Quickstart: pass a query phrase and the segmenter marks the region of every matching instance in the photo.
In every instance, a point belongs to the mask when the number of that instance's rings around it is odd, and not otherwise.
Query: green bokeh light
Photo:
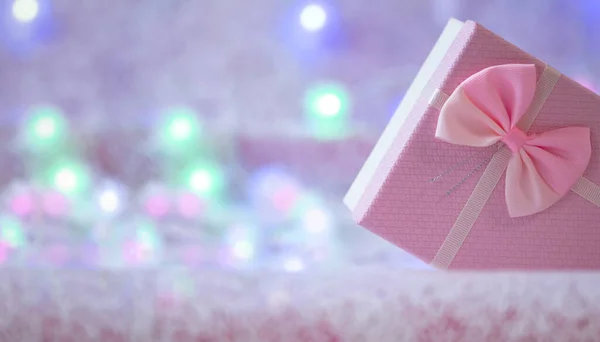
[[[25,127],[28,144],[32,147],[39,148],[48,148],[55,147],[55,144],[64,139],[66,134],[66,124],[62,112],[57,108],[49,106],[31,108],[30,115]]]
[[[25,236],[22,225],[19,221],[11,217],[5,216],[0,217],[0,241],[5,243],[11,247],[15,248],[23,246],[25,242]]]
[[[322,84],[309,89],[306,95],[305,102],[306,112],[309,126],[314,136],[321,139],[330,139],[343,138],[347,133],[347,117],[349,105],[348,96],[344,88],[339,85],[333,84]]]
[[[152,224],[143,222],[138,228],[136,232],[136,239],[139,244],[143,246],[151,248],[155,248],[161,244],[161,239],[157,232],[155,228]]]
[[[213,165],[202,165],[188,169],[185,175],[185,184],[191,191],[204,196],[217,195],[222,191],[224,184],[224,179],[221,169]]]
[[[50,180],[52,187],[53,187],[60,192],[68,195],[77,194],[84,190],[88,186],[89,177],[86,171],[88,171],[81,165],[74,162],[67,162],[55,166],[51,171]]]
[[[348,105],[348,97],[343,87],[335,84],[324,84],[322,85],[318,85],[312,88],[307,92],[306,101],[307,109],[310,115],[324,120],[328,120],[332,118],[338,118],[345,115],[347,113]]]
[[[200,135],[200,126],[195,112],[188,108],[179,107],[171,109],[166,112],[166,120],[162,137],[164,145],[171,150],[186,150],[193,146],[194,141],[198,139]]]

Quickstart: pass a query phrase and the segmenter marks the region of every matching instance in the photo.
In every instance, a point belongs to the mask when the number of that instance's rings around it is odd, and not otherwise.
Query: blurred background
[[[409,255],[354,225],[341,200],[449,17],[475,20],[594,90],[600,85],[600,0],[451,0],[377,1],[343,0],[300,1],[168,0],[0,0],[0,264],[33,267],[123,268],[172,265],[239,270],[268,269],[295,272],[313,267],[374,264],[389,267],[426,267]]]

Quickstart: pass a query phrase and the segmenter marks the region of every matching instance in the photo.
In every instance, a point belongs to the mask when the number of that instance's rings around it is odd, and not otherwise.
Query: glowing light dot
[[[19,247],[23,245],[25,241],[25,235],[22,229],[20,222],[12,218],[6,217],[2,217],[0,220],[0,242],[4,243],[13,248]]]
[[[107,190],[102,193],[99,198],[99,203],[100,207],[103,211],[108,213],[112,213],[116,212],[119,208],[120,204],[120,200],[119,196],[116,191],[111,190]]]
[[[62,169],[57,172],[54,178],[54,182],[58,189],[67,192],[74,190],[77,186],[77,176],[74,171],[67,169]]]
[[[22,195],[16,196],[10,201],[10,207],[12,211],[16,214],[20,216],[25,216],[31,214],[34,209],[34,201],[31,196],[24,194],[26,195]]]
[[[184,118],[177,118],[171,123],[170,130],[171,135],[174,139],[179,140],[183,140],[189,138],[192,132],[192,128],[190,122]]]
[[[21,22],[26,23],[30,22],[36,18],[39,12],[39,3],[35,0],[16,0],[13,2],[12,11],[13,15],[17,20]]]
[[[203,205],[199,198],[192,194],[189,193],[181,195],[178,199],[178,207],[179,213],[183,216],[187,218],[192,218],[197,216],[202,213]]]
[[[189,152],[194,149],[192,144],[189,143],[198,137],[201,130],[200,124],[198,121],[197,115],[192,109],[185,107],[175,107],[168,110],[165,114],[166,115],[164,128],[161,131],[164,147],[173,153],[184,153]]]
[[[57,132],[57,127],[56,122],[51,118],[45,117],[40,119],[36,123],[34,129],[36,135],[40,138],[45,139],[50,138]]]
[[[324,8],[318,5],[313,4],[305,7],[300,15],[300,21],[302,25],[306,30],[311,31],[317,31],[321,29],[325,26],[327,19],[327,14]]]
[[[156,246],[158,242],[158,238],[154,232],[146,229],[142,229],[137,232],[137,242],[142,246],[149,247],[147,248],[152,248]]]
[[[315,116],[316,119],[324,120],[326,122],[332,121],[332,119],[341,119],[347,110],[348,106],[348,97],[346,91],[342,86],[335,84],[320,84],[308,89],[306,96],[306,103],[308,111],[308,114]]]
[[[316,209],[311,209],[304,214],[303,222],[306,230],[313,233],[319,233],[327,231],[331,225],[331,219],[323,210],[314,208]]]
[[[320,114],[324,116],[332,116],[337,115],[340,111],[342,107],[342,103],[339,97],[333,94],[325,94],[317,100],[317,108]]]
[[[251,242],[247,241],[239,241],[233,244],[233,252],[234,256],[240,259],[250,259],[254,254],[254,247]]]
[[[169,212],[170,206],[169,200],[167,198],[160,196],[152,196],[147,200],[145,204],[145,208],[148,214],[154,217],[161,217],[165,215]]]
[[[304,269],[304,265],[303,261],[298,258],[292,258],[287,260],[286,260],[283,265],[285,270],[289,272],[296,272],[300,271]]]
[[[200,170],[193,172],[190,178],[190,187],[194,190],[203,193],[210,191],[212,187],[212,179],[211,175],[208,171],[204,170]]]
[[[44,151],[60,148],[64,139],[67,135],[67,124],[63,114],[60,108],[50,105],[36,106],[29,109],[28,112],[29,117],[24,128],[24,136],[29,147],[37,150]]]
[[[43,208],[46,214],[57,217],[67,214],[69,205],[67,198],[66,199],[64,195],[54,192],[43,195]]]

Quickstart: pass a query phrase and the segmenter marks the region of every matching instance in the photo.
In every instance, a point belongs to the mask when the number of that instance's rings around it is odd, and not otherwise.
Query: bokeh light
[[[14,0],[12,7],[12,13],[15,19],[20,22],[27,23],[32,21],[39,15],[40,6],[37,0]]]
[[[254,246],[250,241],[246,240],[240,240],[242,241],[238,241],[234,242],[233,247],[233,255],[237,258],[246,260],[251,258],[254,254]]]
[[[191,192],[183,192],[178,195],[177,202],[177,208],[180,215],[185,218],[190,219],[196,218],[201,215],[204,209],[204,204],[200,197],[195,194]]]
[[[335,84],[321,84],[313,87],[307,91],[305,102],[306,113],[312,133],[318,138],[327,139],[343,138],[347,133],[347,118],[349,103],[348,95],[342,86]]]
[[[297,257],[289,257],[284,260],[283,265],[284,270],[288,272],[297,272],[301,271],[305,268],[305,264],[304,262],[301,258]]]
[[[153,249],[157,247],[160,243],[160,238],[154,226],[148,223],[144,224],[137,228],[136,240],[140,245],[147,246]]]
[[[99,204],[101,209],[106,212],[111,213],[117,211],[120,205],[120,199],[116,191],[112,190],[104,190],[99,196]]]
[[[157,194],[158,195],[151,195],[147,200],[145,204],[145,208],[149,215],[158,218],[164,216],[169,212],[170,206],[169,200],[165,197]]]
[[[24,245],[26,240],[25,235],[22,224],[18,219],[8,216],[0,216],[0,242],[4,243],[7,247],[16,248],[20,247]]]
[[[315,4],[312,4],[305,6],[300,15],[300,23],[306,30],[311,31],[317,31],[321,29],[325,26],[328,17],[325,9],[321,5]]]
[[[98,187],[97,192],[97,201],[98,207],[104,214],[109,215],[116,215],[122,212],[123,208],[126,204],[126,198],[125,190],[123,186],[115,182],[111,181],[106,181]]]
[[[52,217],[62,217],[67,216],[70,208],[70,204],[68,198],[63,194],[57,191],[50,190],[42,194],[42,206],[44,213]]]
[[[33,107],[29,112],[28,119],[25,127],[28,146],[38,150],[48,150],[60,147],[59,144],[65,138],[66,132],[66,123],[63,114],[59,108],[51,106],[42,106],[38,107]]]
[[[241,223],[233,226],[228,229],[227,242],[231,250],[231,256],[235,262],[247,262],[254,258],[256,251],[256,244],[257,236],[256,238],[257,228],[247,223]]]
[[[267,166],[256,171],[249,180],[249,196],[254,205],[261,214],[275,219],[288,217],[295,205],[297,200],[301,194],[302,188],[298,181],[282,168],[277,166]]]
[[[161,134],[164,147],[173,153],[190,151],[195,149],[199,139],[201,128],[196,114],[192,109],[185,107],[175,107],[166,111],[165,116],[165,124]]]
[[[309,113],[313,116],[321,118],[330,118],[344,115],[347,108],[348,99],[344,88],[336,84],[322,84],[312,87],[307,93],[307,105]]]
[[[77,162],[68,162],[64,162],[57,165],[51,169],[50,180],[52,187],[64,194],[71,195],[79,194],[89,186],[89,176],[86,167]]]
[[[161,184],[152,183],[147,185],[141,192],[141,198],[142,206],[147,215],[153,218],[158,219],[163,217],[169,213],[172,210],[171,195],[169,190]]]
[[[8,207],[13,214],[22,217],[26,217],[34,213],[36,206],[36,200],[34,192],[32,188],[26,185],[19,184],[17,183],[12,186],[6,194],[7,196]]]
[[[220,167],[210,163],[199,163],[199,165],[190,167],[184,173],[186,187],[191,191],[205,197],[210,197],[219,195],[224,187],[224,176]]]
[[[34,199],[31,195],[27,194],[20,194],[13,197],[10,202],[10,207],[11,211],[17,215],[22,217],[30,215],[33,212],[35,203],[34,204]]]
[[[329,213],[324,208],[320,207],[307,208],[309,209],[303,214],[302,221],[303,226],[306,231],[317,234],[318,233],[323,233],[328,232],[331,228],[333,224],[333,219]]]
[[[132,239],[127,242],[124,246],[124,252],[125,258],[128,262],[139,263],[144,263],[153,261],[156,258],[162,244],[161,238],[153,224],[144,220],[138,220],[134,223],[135,233]]]

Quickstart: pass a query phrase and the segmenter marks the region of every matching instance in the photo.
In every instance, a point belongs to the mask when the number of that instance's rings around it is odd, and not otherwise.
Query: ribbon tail
[[[505,171],[511,157],[511,151],[506,148],[502,148],[494,155],[466,203],[446,238],[430,264],[435,267],[441,269],[447,269],[450,265],[459,251],[489,199]]]
[[[578,179],[578,180],[571,190],[583,198],[599,207],[600,207],[600,186],[594,183],[586,178],[582,177]]]

